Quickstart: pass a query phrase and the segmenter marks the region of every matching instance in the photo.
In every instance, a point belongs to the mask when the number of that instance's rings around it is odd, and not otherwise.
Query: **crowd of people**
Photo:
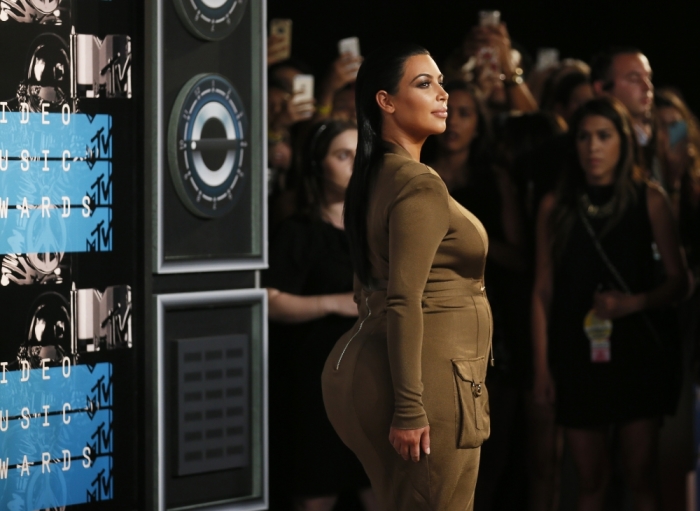
[[[438,173],[452,197],[480,220],[489,236],[485,278],[493,320],[493,359],[486,380],[490,401],[491,437],[482,448],[474,510],[557,511],[563,446],[567,446],[578,475],[578,510],[603,510],[609,497],[615,458],[619,459],[625,485],[638,511],[660,510],[659,433],[664,416],[675,413],[686,368],[693,367],[698,338],[700,255],[700,132],[697,120],[676,88],[654,89],[651,62],[635,47],[609,47],[586,62],[570,59],[531,69],[526,53],[514,49],[505,24],[474,27],[440,67],[448,99],[446,130],[426,142],[420,160]],[[361,464],[337,436],[325,414],[320,379],[324,364],[337,339],[354,325],[359,309],[353,298],[353,266],[344,227],[343,208],[358,143],[354,85],[362,56],[342,53],[317,80],[316,97],[296,101],[295,76],[310,73],[303,60],[270,58],[268,70],[268,140],[270,267],[262,279],[269,292],[271,509],[328,510],[349,499],[366,511],[380,511]]]

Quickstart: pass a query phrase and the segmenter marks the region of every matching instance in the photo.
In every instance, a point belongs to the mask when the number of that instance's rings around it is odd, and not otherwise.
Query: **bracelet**
[[[286,133],[283,131],[278,131],[268,130],[268,143],[272,145],[273,144],[277,143],[282,142],[286,139]]]
[[[316,107],[316,109],[317,113],[323,116],[329,116],[332,112],[333,108],[332,105],[324,104],[326,105],[321,105]]]
[[[514,86],[518,86],[524,83],[523,72],[522,68],[516,68],[513,74],[509,77],[507,77],[503,74],[501,75],[501,79],[506,87]]]

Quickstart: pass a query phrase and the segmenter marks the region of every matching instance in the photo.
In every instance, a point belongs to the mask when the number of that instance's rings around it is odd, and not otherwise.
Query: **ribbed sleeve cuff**
[[[416,416],[409,417],[405,417],[394,415],[391,426],[398,429],[418,429],[423,428],[429,425],[428,419],[426,414],[423,412]]]

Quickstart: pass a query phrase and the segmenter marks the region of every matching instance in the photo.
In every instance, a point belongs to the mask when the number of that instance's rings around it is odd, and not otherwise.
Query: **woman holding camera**
[[[435,171],[419,162],[421,148],[427,137],[445,131],[448,95],[442,87],[442,74],[426,50],[415,45],[393,45],[378,50],[363,61],[356,83],[358,150],[346,200],[345,220],[355,272],[355,299],[360,308],[357,324],[340,339],[327,359],[323,374],[324,400],[328,417],[342,439],[360,458],[383,510],[426,510],[445,511],[472,509],[481,443],[490,435],[488,398],[484,382],[491,343],[491,316],[482,281],[488,241],[480,221],[450,198],[445,185]]]
[[[609,435],[617,433],[627,481],[638,510],[660,509],[657,467],[659,429],[662,415],[673,412],[678,397],[676,323],[668,308],[685,294],[687,287],[686,269],[671,209],[661,188],[644,180],[634,164],[633,131],[624,107],[615,99],[601,98],[585,103],[572,118],[569,135],[570,158],[558,190],[544,197],[537,222],[536,271],[532,310],[532,323],[535,360],[535,398],[543,403],[555,402],[557,420],[565,429],[566,439],[579,475],[578,510],[602,510],[610,474]],[[658,257],[663,267],[663,279],[656,267]]]

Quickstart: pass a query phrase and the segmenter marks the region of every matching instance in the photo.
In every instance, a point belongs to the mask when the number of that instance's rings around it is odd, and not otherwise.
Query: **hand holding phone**
[[[355,37],[351,37],[340,40],[338,43],[338,50],[340,55],[347,54],[356,57],[360,56],[360,51],[359,38]]]
[[[499,25],[501,21],[500,18],[500,11],[494,10],[483,10],[479,12],[479,25],[483,27],[495,27]]]
[[[499,54],[497,48],[489,46],[482,46],[477,53],[477,65],[480,69],[482,77],[487,78],[495,77],[500,75]],[[500,24],[500,11],[495,10],[491,11],[483,10],[479,12],[479,26],[485,29],[492,29],[497,28]]]
[[[559,50],[555,48],[540,48],[537,53],[536,68],[538,70],[542,70],[550,68],[559,65]]]
[[[360,53],[359,39],[356,37],[350,37],[338,41],[338,49],[340,57],[335,62],[333,68],[333,73],[335,76],[331,79],[334,83],[334,90],[338,90],[347,84],[352,82],[356,79],[358,71],[362,61]]]
[[[301,120],[310,118],[314,112],[314,76],[307,74],[297,74],[293,80],[293,88],[294,94],[290,102],[291,113],[294,120]]]
[[[292,23],[292,19],[280,19],[276,18],[271,20],[270,25],[270,31],[268,39],[268,66],[273,64],[290,58],[291,54],[291,45]]]

